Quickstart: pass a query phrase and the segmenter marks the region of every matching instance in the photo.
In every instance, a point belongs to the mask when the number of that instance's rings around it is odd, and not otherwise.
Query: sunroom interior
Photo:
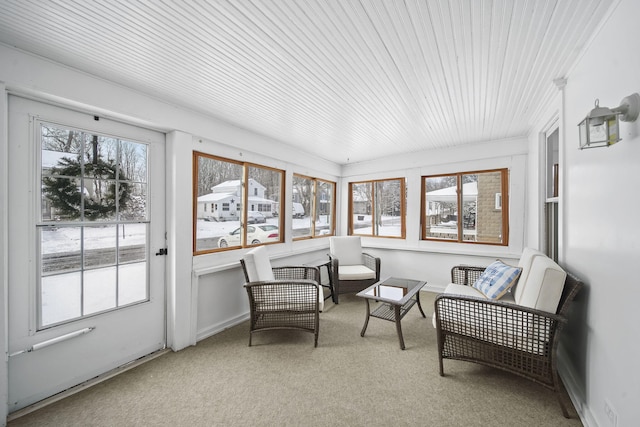
[[[453,264],[487,265],[497,258],[516,262],[525,246],[552,253],[558,264],[585,282],[563,336],[558,362],[560,374],[583,425],[632,425],[640,419],[640,376],[636,367],[640,349],[635,339],[635,301],[640,294],[634,275],[621,267],[638,262],[636,216],[640,209],[634,175],[640,159],[640,122],[619,122],[617,143],[583,150],[578,125],[597,103],[613,109],[627,96],[640,91],[639,28],[640,4],[633,0],[587,0],[512,2],[414,1],[278,2],[144,3],[127,5],[104,0],[91,6],[65,0],[53,3],[5,2],[0,5],[0,236],[2,280],[0,334],[5,357],[0,368],[0,418],[83,381],[57,365],[85,339],[107,340],[100,330],[123,328],[122,318],[110,326],[94,327],[95,316],[48,324],[38,309],[40,235],[56,225],[43,220],[37,182],[43,169],[42,151],[34,136],[45,124],[132,138],[148,145],[148,211],[155,222],[147,224],[148,281],[161,283],[154,291],[164,295],[160,306],[136,316],[161,320],[157,336],[135,356],[108,355],[86,371],[89,378],[165,346],[177,352],[248,319],[248,303],[239,261],[252,243],[242,239],[234,246],[197,248],[199,214],[197,181],[200,156],[279,172],[282,178],[278,202],[254,192],[281,232],[276,241],[265,244],[274,265],[301,264],[328,257],[329,235],[354,235],[353,183],[403,181],[402,226],[396,236],[362,232],[362,247],[381,259],[381,277],[397,276],[427,281],[425,289],[436,293],[446,287]],[[478,235],[451,239],[443,226],[435,238],[425,238],[425,181],[428,177],[506,170],[508,186],[490,201],[509,215],[497,242],[476,241]],[[298,176],[335,184],[330,228],[294,237],[296,210],[293,183]],[[58,370],[60,389],[15,386],[14,377],[35,367],[46,376]],[[49,348],[62,353],[45,357],[33,347],[73,335]],[[447,188],[432,199],[447,200]],[[450,219],[462,221],[462,216],[452,210]]]

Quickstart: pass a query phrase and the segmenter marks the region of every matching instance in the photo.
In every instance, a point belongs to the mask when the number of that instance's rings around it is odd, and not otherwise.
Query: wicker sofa
[[[561,384],[557,374],[556,355],[560,332],[567,319],[567,312],[572,301],[582,286],[580,280],[567,273],[554,262],[539,251],[528,248],[523,251],[518,265],[522,270],[514,289],[499,300],[489,299],[473,286],[484,271],[485,267],[455,266],[452,270],[452,282],[435,300],[434,326],[437,331],[440,376],[444,375],[443,359],[453,359],[468,361],[495,367],[524,377],[555,391],[564,416],[568,418],[569,414]]]

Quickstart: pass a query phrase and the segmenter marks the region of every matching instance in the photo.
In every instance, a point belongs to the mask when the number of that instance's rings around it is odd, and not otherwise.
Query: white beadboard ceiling
[[[135,0],[0,0],[0,42],[135,89],[189,109],[196,110],[281,141],[342,165],[391,155],[527,135],[532,122],[558,91],[552,80],[565,76],[615,0]]]

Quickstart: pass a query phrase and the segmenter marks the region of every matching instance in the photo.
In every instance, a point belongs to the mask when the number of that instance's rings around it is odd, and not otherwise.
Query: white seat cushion
[[[359,236],[335,236],[330,238],[330,251],[333,257],[337,258],[340,266],[355,265],[363,264],[362,255],[361,240]]]
[[[363,265],[344,265],[340,264],[338,268],[338,272],[339,280],[357,280],[376,279],[376,272]]]
[[[451,294],[467,296],[479,297],[484,299],[488,299],[481,291],[471,286],[464,285],[452,283],[448,284],[443,293],[447,294]]]

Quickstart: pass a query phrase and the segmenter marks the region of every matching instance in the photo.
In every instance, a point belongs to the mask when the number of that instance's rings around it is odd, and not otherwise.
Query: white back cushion
[[[535,256],[532,260],[531,267],[526,281],[518,284],[518,292],[515,297],[516,304],[552,313],[556,313],[558,304],[563,290],[566,277],[566,272],[552,260],[545,256]]]
[[[522,292],[525,286],[519,287],[518,284],[526,282],[530,271],[533,259],[537,256],[547,256],[540,251],[530,248],[524,248],[518,264],[517,266],[522,269],[518,282],[514,286],[511,291],[514,295],[515,300],[518,301],[522,296]]]
[[[266,248],[263,246],[259,246],[247,252],[243,258],[249,279],[250,282],[273,280],[275,279],[268,255]]]
[[[333,257],[338,258],[340,266],[347,265],[359,265],[363,264],[362,257],[361,241],[359,236],[335,236],[330,238],[330,251]]]

